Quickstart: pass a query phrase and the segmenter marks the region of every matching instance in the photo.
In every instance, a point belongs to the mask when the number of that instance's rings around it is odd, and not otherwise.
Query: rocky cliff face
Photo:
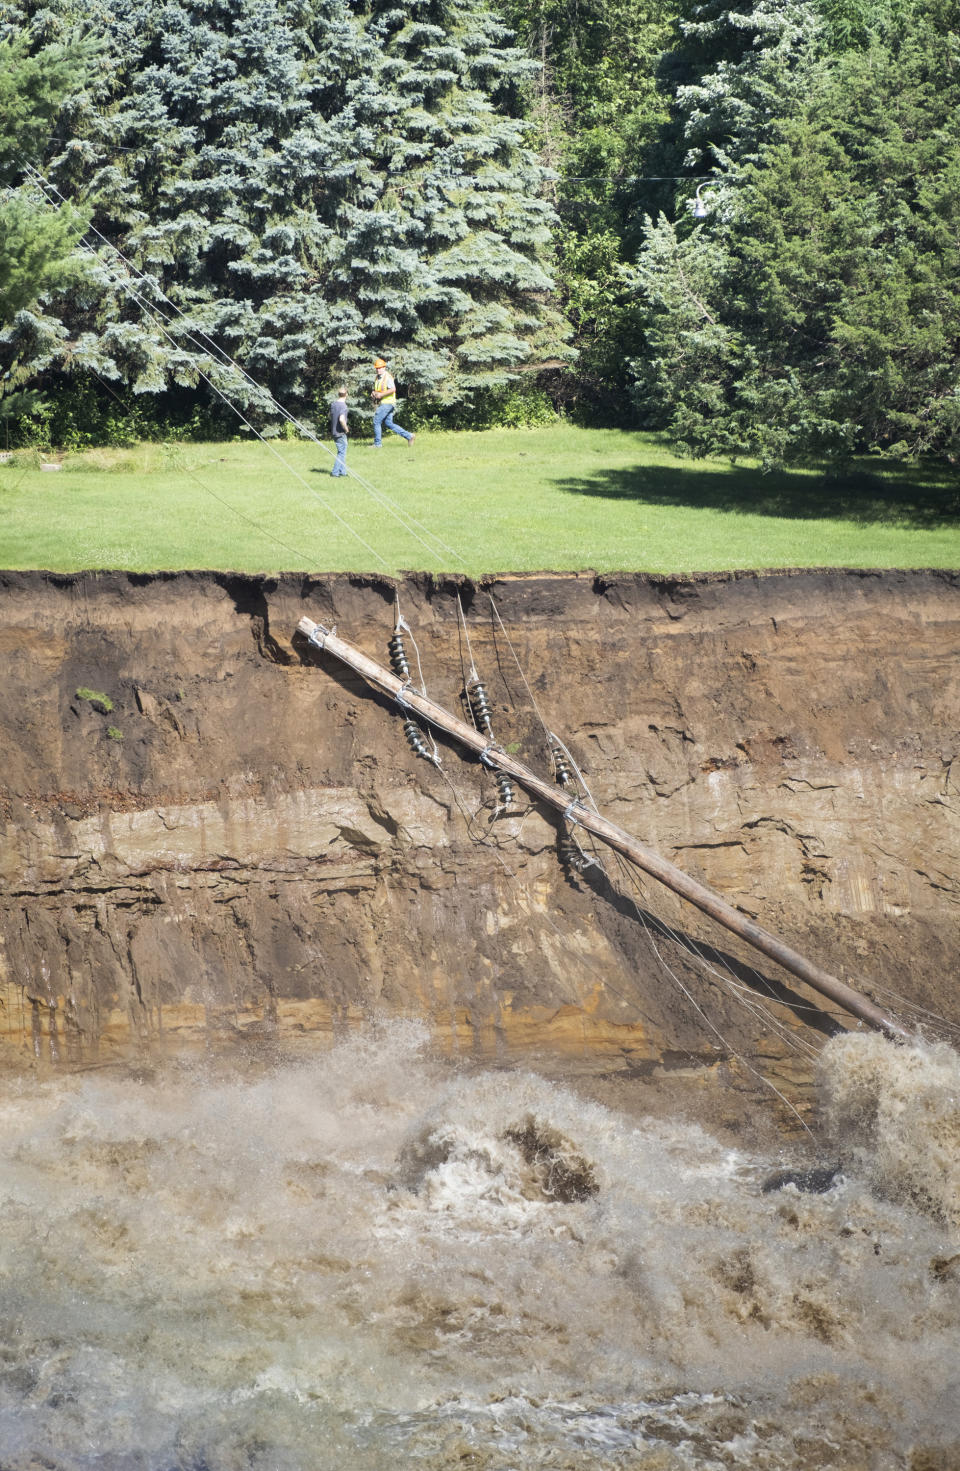
[[[80,1063],[129,1050],[311,1036],[376,1015],[422,1017],[451,1050],[491,1057],[518,1049],[564,1049],[614,1068],[716,1068],[743,1053],[782,1088],[801,1093],[809,1068],[789,1047],[805,1015],[821,1033],[831,1026],[804,991],[648,880],[639,891],[611,858],[578,874],[558,864],[556,821],[520,794],[515,808],[499,815],[492,776],[445,744],[437,768],[410,751],[392,705],[294,635],[303,614],[330,626],[384,664],[398,596],[432,698],[459,713],[463,671],[473,660],[489,691],[497,739],[549,776],[542,722],[564,739],[601,811],[827,968],[893,1006],[890,991],[953,1017],[960,901],[960,574],[834,572],[694,578],[539,576],[474,583],[216,575],[0,574],[0,647],[3,657],[0,891],[2,1065],[33,1058]],[[782,997],[769,1013],[752,1009],[764,986]],[[746,1007],[728,983],[720,958],[735,966]],[[469,648],[458,617],[458,591],[466,614]]]

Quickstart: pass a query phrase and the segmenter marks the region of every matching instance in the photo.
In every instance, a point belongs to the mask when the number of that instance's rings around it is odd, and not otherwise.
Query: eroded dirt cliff
[[[831,1024],[812,1008],[816,999],[649,881],[639,896],[611,861],[576,876],[557,863],[555,819],[520,795],[515,811],[498,817],[492,776],[445,744],[439,770],[408,749],[396,708],[294,634],[301,615],[333,626],[384,664],[397,592],[433,699],[455,710],[471,655],[489,690],[498,740],[548,775],[542,721],[565,740],[602,811],[834,973],[891,1004],[890,991],[953,1017],[960,904],[960,574],[827,572],[690,578],[543,576],[472,582],[214,575],[0,574],[0,650],[3,660],[0,897],[3,1058],[83,1063],[130,1050],[312,1036],[376,1015],[422,1017],[451,1050],[486,1056],[550,1047],[639,1073],[678,1067],[689,1077],[738,1066],[738,1052],[797,1097],[810,1072],[774,1025],[747,1008],[685,942],[703,940],[736,963],[748,998],[767,982],[786,1001],[771,1013],[792,1033],[806,1016],[822,1034]],[[468,619],[469,652],[458,620],[458,591]],[[673,941],[648,916],[682,932]]]

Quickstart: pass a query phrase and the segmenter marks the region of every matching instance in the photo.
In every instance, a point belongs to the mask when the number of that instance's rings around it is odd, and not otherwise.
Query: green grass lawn
[[[761,473],[757,468],[681,459],[657,435],[559,426],[551,429],[419,434],[412,448],[390,435],[379,452],[366,440],[351,441],[348,478],[330,478],[331,452],[312,443],[288,441],[141,447],[60,457],[60,470],[43,470],[22,453],[0,465],[0,566],[13,569],[213,569],[247,571],[500,571],[573,570],[669,572],[837,565],[864,567],[960,567],[960,478],[945,466],[895,466],[861,460],[848,475],[833,480],[811,471]]]

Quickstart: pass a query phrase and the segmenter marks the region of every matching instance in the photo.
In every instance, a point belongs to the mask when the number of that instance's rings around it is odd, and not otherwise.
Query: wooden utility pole
[[[613,823],[579,802],[573,802],[554,784],[544,780],[492,742],[488,738],[410,686],[332,631],[304,616],[297,628],[319,649],[343,662],[397,702],[401,709],[413,713],[476,753],[489,768],[506,773],[533,795],[610,846],[653,877],[843,1009],[895,1041],[911,1040],[909,1032],[897,1021],[856,990],[814,964],[707,888]]]

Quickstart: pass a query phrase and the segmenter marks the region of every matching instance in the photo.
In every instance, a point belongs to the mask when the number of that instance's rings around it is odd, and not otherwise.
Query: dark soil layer
[[[960,884],[960,573],[838,571],[677,578],[548,575],[469,581],[179,575],[0,573],[0,648],[3,658],[0,896],[1,1063],[77,1063],[183,1046],[288,1046],[374,1016],[417,1016],[455,1053],[491,1059],[563,1054],[586,1068],[631,1075],[746,1076],[738,1054],[802,1102],[810,1070],[788,1044],[799,1032],[819,1040],[832,1026],[808,992],[649,880],[640,892],[611,858],[577,876],[558,863],[555,818],[519,794],[515,813],[498,816],[492,775],[445,744],[439,770],[408,748],[396,708],[294,634],[305,613],[386,663],[397,591],[431,697],[460,715],[463,674],[473,658],[490,694],[496,738],[549,777],[542,720],[566,742],[601,810],[824,967],[895,1008],[890,992],[958,1020],[955,996]],[[749,996],[766,988],[781,999],[756,1015],[688,947],[694,936],[734,962]],[[469,651],[458,623],[458,591],[468,618]],[[681,933],[666,937],[651,915]]]

